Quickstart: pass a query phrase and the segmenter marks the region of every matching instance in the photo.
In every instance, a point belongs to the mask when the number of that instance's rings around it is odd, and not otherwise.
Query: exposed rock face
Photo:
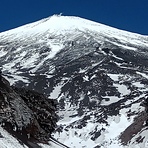
[[[56,126],[56,123],[58,119],[58,117],[56,113],[56,104],[57,104],[55,100],[48,99],[42,94],[38,93],[34,91],[28,90],[21,88],[13,87],[15,91],[19,94],[20,94],[21,97],[27,105],[33,112],[33,114],[37,120],[41,128],[43,128],[45,132],[49,134],[50,135],[54,130]]]
[[[24,137],[29,140],[37,140],[41,142],[46,142],[50,137],[56,126],[56,123],[58,118],[56,114],[56,103],[55,101],[51,99],[47,99],[45,96],[34,91],[23,89],[21,88],[11,87],[9,83],[4,77],[0,76],[0,122],[5,129],[6,129],[18,138],[23,134]]]

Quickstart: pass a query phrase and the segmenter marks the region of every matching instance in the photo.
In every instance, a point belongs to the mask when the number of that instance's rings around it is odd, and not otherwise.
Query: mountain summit
[[[77,17],[55,15],[45,19],[7,31],[0,34],[0,57],[1,69],[4,76],[9,80],[11,85],[21,89],[29,89],[37,91],[44,94],[48,98],[55,99],[58,103],[58,109],[57,113],[59,117],[58,125],[52,135],[56,140],[64,144],[64,146],[55,141],[50,140],[49,144],[39,144],[43,147],[66,147],[66,145],[72,148],[76,147],[79,148],[123,148],[148,147],[147,134],[147,110],[148,76],[148,37],[141,35],[117,29],[91,21]],[[0,142],[0,147],[2,144],[3,137]],[[2,127],[0,131],[3,132]],[[52,141],[52,146],[50,145]]]

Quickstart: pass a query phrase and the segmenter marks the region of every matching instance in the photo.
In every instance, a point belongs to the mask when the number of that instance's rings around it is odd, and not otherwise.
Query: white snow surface
[[[2,136],[2,138],[0,138],[0,148],[28,148],[28,147],[24,145],[23,147],[13,136],[12,136],[0,126],[0,133]]]
[[[148,46],[147,40],[148,38],[147,36],[140,35],[135,33],[131,33],[126,31],[121,30],[111,27],[95,22],[85,19],[79,17],[69,16],[54,15],[52,16],[39,21],[22,26],[11,30],[0,33],[0,37],[4,39],[6,39],[8,38],[13,40],[18,38],[20,39],[21,38],[22,40],[28,37],[30,38],[32,36],[40,36],[46,33],[47,37],[46,35],[47,38],[51,36],[50,35],[54,34],[57,35],[63,35],[73,33],[78,30],[83,31],[92,31],[97,33],[100,35],[105,36],[109,36],[115,38],[117,38],[124,43],[129,43],[129,42],[135,45],[139,45]],[[133,50],[132,47],[131,50]]]
[[[28,148],[28,145],[27,147],[24,143],[24,145],[20,144],[21,143],[12,136],[5,130],[0,126],[0,135],[1,133],[0,138],[0,148]],[[39,145],[43,148],[61,148],[61,146],[59,146],[56,144],[52,142],[48,143],[50,144],[44,144],[38,143],[38,145]]]

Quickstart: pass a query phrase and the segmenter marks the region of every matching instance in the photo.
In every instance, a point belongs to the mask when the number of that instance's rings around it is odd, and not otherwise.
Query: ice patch
[[[116,83],[112,84],[116,87],[121,94],[122,96],[130,94],[130,90],[127,88],[128,87],[122,84],[114,84]]]
[[[119,81],[119,74],[106,74],[114,81]]]
[[[62,85],[57,85],[59,86],[54,87],[54,89],[50,94],[49,98],[56,99],[58,98],[61,92]]]
[[[131,84],[133,84],[133,85],[139,88],[145,88],[145,85],[143,84],[140,83],[142,82],[135,82]]]
[[[59,44],[50,44],[50,46],[52,50],[49,56],[47,57],[49,58],[53,58],[63,47],[62,43],[61,45]]]
[[[105,105],[106,106],[119,101],[121,98],[120,98],[116,96],[105,96],[101,98],[108,98],[106,99],[110,98],[109,99],[107,102],[105,99],[102,100],[101,105]]]

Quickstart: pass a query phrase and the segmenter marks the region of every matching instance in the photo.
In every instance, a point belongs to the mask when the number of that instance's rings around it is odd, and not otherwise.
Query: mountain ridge
[[[141,35],[120,30],[90,21],[76,17],[57,16],[53,16],[46,19],[15,29],[0,34],[0,55],[1,69],[5,76],[13,85],[38,91],[44,94],[49,98],[58,100],[58,111],[59,119],[58,126],[53,136],[61,142],[71,147],[84,147],[88,148],[93,147],[110,148],[115,147],[120,148],[133,147],[137,146],[146,148],[147,138],[146,134],[147,128],[145,125],[147,118],[147,113],[145,113],[145,108],[141,105],[147,96],[148,88],[148,74],[147,70],[148,60],[148,37]],[[136,117],[142,117],[142,122],[135,121]],[[130,136],[126,139],[123,137],[127,136],[130,131]],[[140,126],[140,128],[136,126],[137,122]],[[146,116],[141,116],[143,112]],[[137,129],[134,132],[134,127]]]
[[[30,24],[25,25],[3,32],[0,33],[2,35],[7,34],[11,35],[11,31],[13,33],[20,33],[22,32],[25,33],[25,30],[22,29],[28,29],[27,35],[28,34],[30,37],[29,29],[33,30],[34,28],[36,35],[38,32],[40,33],[48,31],[50,32],[51,31],[58,33],[58,31],[62,31],[60,32],[62,35],[62,32],[65,33],[64,31],[69,30],[67,31],[78,29],[84,31],[91,29],[96,31],[96,28],[101,32],[103,33],[110,32],[113,34],[115,34],[120,33],[118,34],[122,36],[124,35],[129,36],[144,37],[148,37],[145,35],[141,35],[137,33],[134,33],[126,31],[105,25],[92,21],[78,17],[72,16],[68,16],[54,15],[47,18],[37,21],[33,23],[28,23]],[[39,30],[39,25],[41,26]],[[92,25],[92,29],[91,27]],[[20,30],[21,32],[19,32]]]

